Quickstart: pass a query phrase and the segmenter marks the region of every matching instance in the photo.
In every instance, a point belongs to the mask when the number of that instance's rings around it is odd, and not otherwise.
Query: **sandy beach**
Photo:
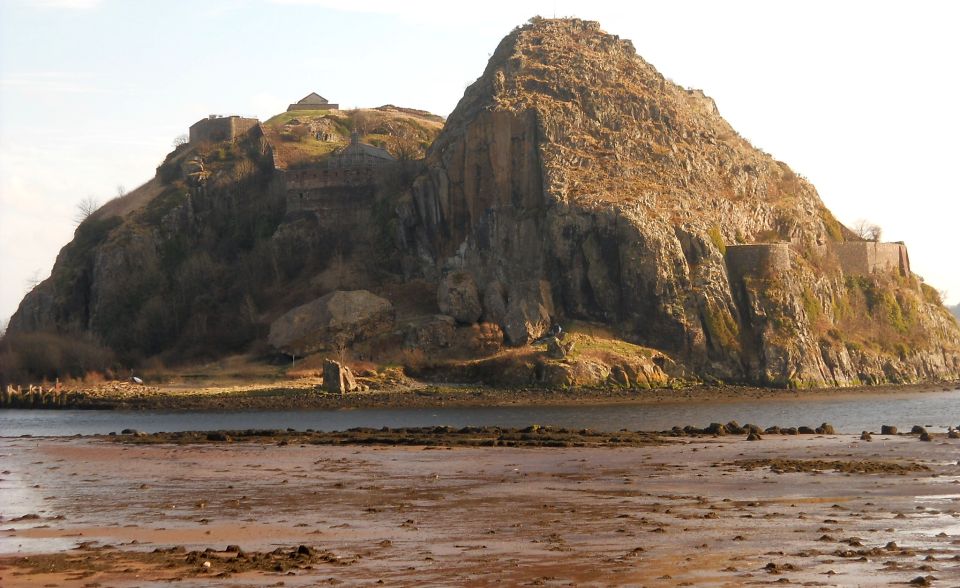
[[[0,438],[0,582],[1,586],[188,586],[438,585],[533,585],[732,586],[777,584],[819,586],[956,585],[960,580],[960,467],[957,462],[958,441],[935,435],[930,443],[909,435],[874,435],[870,443],[850,435],[767,436],[753,443],[740,436],[636,440],[631,446],[550,447],[334,446],[291,442],[158,444],[134,445],[101,438]]]

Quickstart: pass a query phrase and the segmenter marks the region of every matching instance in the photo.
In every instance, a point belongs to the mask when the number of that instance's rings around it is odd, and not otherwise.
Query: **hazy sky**
[[[502,36],[532,16],[576,16],[600,21],[606,31],[631,39],[642,56],[679,85],[702,89],[715,99],[721,112],[741,134],[812,181],[825,202],[844,223],[866,218],[884,227],[884,239],[908,242],[913,269],[955,302],[960,298],[960,275],[954,231],[960,217],[960,182],[952,176],[958,168],[960,69],[960,2],[749,1],[645,2],[490,0],[460,8],[460,3],[432,1],[294,0],[0,0],[0,321],[10,317],[31,282],[48,276],[58,250],[71,239],[77,202],[90,195],[104,201],[149,179],[177,137],[193,122],[211,113],[271,116],[313,90],[344,107],[398,104],[447,115],[483,67]]]

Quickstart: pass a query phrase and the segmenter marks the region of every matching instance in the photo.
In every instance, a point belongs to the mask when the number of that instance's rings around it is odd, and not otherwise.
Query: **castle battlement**
[[[189,139],[190,143],[233,141],[238,137],[258,125],[260,121],[255,118],[247,118],[236,115],[225,116],[212,115],[191,125],[189,129]]]
[[[789,272],[792,268],[792,245],[788,243],[768,243],[762,244],[727,245],[725,258],[730,276],[740,278],[751,276],[767,276],[778,273]]]
[[[886,243],[867,241],[852,241],[827,245],[829,251],[835,254],[844,275],[865,276],[877,273],[895,271],[904,276],[909,276],[911,272],[909,258],[906,245],[900,242]],[[768,244],[726,245],[726,262],[731,277],[759,276],[790,271],[792,267],[791,259],[792,243],[773,243]]]
[[[848,275],[867,275],[889,271],[897,271],[903,276],[909,276],[911,272],[908,253],[905,244],[901,242],[887,243],[868,241],[853,241],[855,242],[833,243],[831,248],[839,260],[842,271]]]

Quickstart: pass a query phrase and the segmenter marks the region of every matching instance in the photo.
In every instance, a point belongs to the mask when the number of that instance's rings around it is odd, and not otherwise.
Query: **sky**
[[[59,249],[71,240],[78,203],[91,196],[103,202],[150,179],[173,143],[193,122],[212,113],[270,117],[313,90],[346,108],[395,104],[449,115],[467,86],[478,77],[501,38],[533,16],[572,16],[599,21],[606,31],[632,40],[640,55],[680,86],[704,89],[739,133],[813,182],[826,205],[848,226],[863,218],[882,226],[884,240],[907,241],[913,269],[954,303],[960,302],[960,274],[954,232],[960,217],[960,184],[953,175],[958,166],[960,58],[960,3],[944,1],[646,1],[488,0],[482,3],[375,0],[0,0],[0,324],[8,319],[32,284],[48,276]]]

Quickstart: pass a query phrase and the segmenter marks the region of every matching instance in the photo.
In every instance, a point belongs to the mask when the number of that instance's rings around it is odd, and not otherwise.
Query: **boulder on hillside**
[[[366,339],[390,329],[394,324],[395,310],[390,302],[365,290],[350,291],[336,291],[290,310],[271,324],[268,341],[277,350],[293,355],[302,356],[324,349],[328,349]]]
[[[488,323],[503,324],[506,314],[506,292],[501,282],[494,280],[489,283],[484,290],[483,297],[483,320]]]
[[[437,295],[439,308],[443,314],[453,317],[458,322],[468,324],[477,323],[483,311],[478,289],[472,275],[468,272],[456,271],[448,274],[440,281]]]
[[[326,359],[323,365],[323,384],[326,391],[334,393],[345,393],[355,391],[360,389],[353,374],[349,367],[334,360]]]
[[[558,359],[562,359],[566,357],[570,354],[574,347],[575,341],[570,341],[566,343],[561,341],[556,337],[552,337],[547,340],[547,353],[551,358]]]
[[[404,340],[405,345],[412,348],[425,349],[448,348],[454,341],[456,330],[456,322],[453,317],[446,315],[431,315],[424,317],[420,317],[409,322],[405,327]]]
[[[550,283],[544,280],[533,280],[521,282],[511,287],[508,297],[507,312],[502,326],[507,342],[513,345],[523,345],[543,335],[551,327],[554,308]]]

